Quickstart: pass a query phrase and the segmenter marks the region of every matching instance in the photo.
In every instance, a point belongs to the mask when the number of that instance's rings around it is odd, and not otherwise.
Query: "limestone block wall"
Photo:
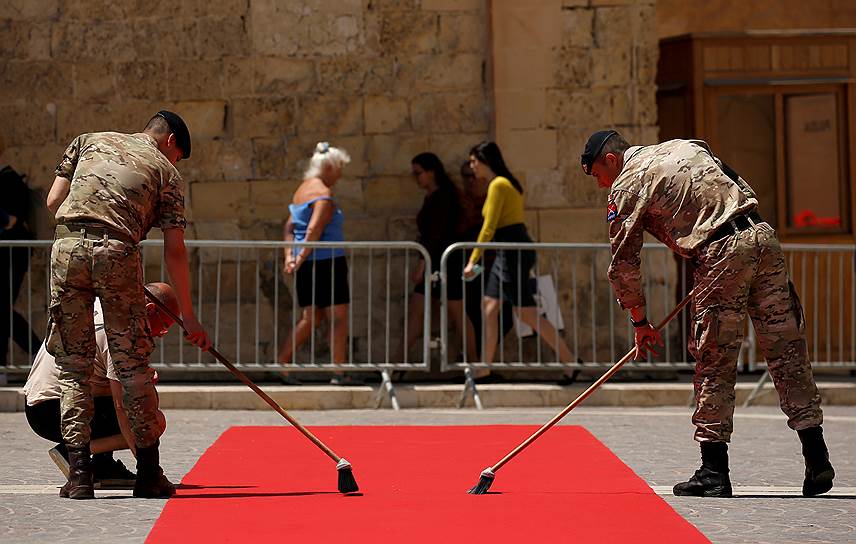
[[[320,139],[348,149],[353,159],[337,189],[350,240],[406,240],[415,238],[414,216],[423,198],[409,175],[409,158],[422,151],[434,150],[454,173],[473,143],[495,137],[526,188],[527,223],[534,237],[543,241],[605,241],[604,193],[579,171],[578,156],[589,132],[607,126],[617,127],[634,140],[651,143],[657,137],[654,85],[657,50],[653,0],[238,0],[115,2],[96,0],[8,0],[0,4],[0,160],[28,174],[31,186],[45,192],[53,179],[52,171],[68,141],[79,133],[102,130],[137,131],[158,108],[173,109],[186,117],[194,138],[193,158],[178,165],[186,181],[190,239],[280,239],[288,201],[301,177],[303,162]],[[266,261],[262,290],[268,294],[276,282],[283,291],[281,308],[265,308],[265,327],[278,311],[281,337],[290,321],[291,295]],[[37,225],[40,238],[51,237],[52,221],[42,209]],[[234,256],[225,252],[222,282],[233,284]],[[147,274],[152,280],[161,277],[157,254],[147,259]],[[223,291],[221,304],[238,304],[233,288]],[[263,357],[270,358],[276,346],[267,346]],[[362,296],[364,284],[351,287]],[[245,311],[231,306],[228,315]],[[597,291],[609,299],[603,284]]]
[[[520,176],[527,190],[526,202],[540,241],[605,241],[605,192],[581,172],[578,159],[588,135],[601,128],[617,128],[631,140],[648,144],[657,139],[655,88],[657,53],[654,0],[542,0],[530,2],[494,0],[491,17],[494,61],[493,82],[495,109],[496,136],[513,171]]]
[[[83,0],[11,0],[0,5],[0,133],[7,147],[1,158],[29,175],[32,186],[46,190],[52,180],[51,172],[67,142],[81,132],[104,130],[137,131],[158,108],[171,108],[185,116],[194,137],[193,159],[179,165],[185,179],[192,226],[189,237],[263,239],[280,237],[288,200],[317,141],[325,139],[348,150],[354,158],[338,190],[347,216],[350,239],[412,238],[411,217],[423,199],[409,176],[409,157],[421,151],[434,150],[455,169],[471,145],[488,136],[489,116],[485,70],[487,61],[485,4],[480,0],[459,1],[419,0],[223,0],[183,2],[107,2]],[[39,233],[50,235],[49,218],[43,218]]]
[[[534,1],[494,0],[491,4],[491,24],[495,135],[510,167],[524,184],[527,209],[527,224],[534,237],[543,242],[605,242],[609,239],[606,219],[606,191],[597,187],[593,179],[581,173],[579,158],[588,135],[597,130],[614,127],[633,143],[656,143],[657,137],[655,81],[658,53],[655,0],[540,0]],[[602,333],[592,335],[592,321],[587,318],[586,305],[595,296],[597,308],[606,309],[615,304],[603,272],[609,261],[598,263],[595,288],[574,293],[568,289],[559,289],[560,304],[566,309],[573,308],[573,301],[584,299],[580,315],[565,314],[578,324],[578,334],[596,341],[600,359],[606,360],[611,335],[603,333],[615,319],[618,334],[625,335],[623,312],[615,308],[615,317],[601,311],[594,326]],[[665,300],[658,293],[673,276],[673,268],[651,267],[653,283],[652,302]],[[579,262],[566,257],[560,268],[566,286],[573,267],[587,278],[592,258],[584,253]],[[653,316],[663,313],[660,302],[652,310]],[[595,357],[588,350],[579,356],[590,361]]]

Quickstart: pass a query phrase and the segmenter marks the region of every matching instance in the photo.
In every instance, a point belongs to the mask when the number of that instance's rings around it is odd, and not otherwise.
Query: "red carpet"
[[[471,496],[465,491],[476,483],[482,470],[500,458],[537,428],[528,426],[401,427],[315,427],[312,432],[351,462],[363,495],[343,496],[336,492],[336,465],[291,427],[234,427],[225,432],[203,456],[183,480],[184,488],[168,501],[146,542],[394,542],[411,543],[552,542],[693,543],[709,541],[693,526],[682,518],[600,442],[581,427],[563,426],[554,428],[499,471],[489,495]]]

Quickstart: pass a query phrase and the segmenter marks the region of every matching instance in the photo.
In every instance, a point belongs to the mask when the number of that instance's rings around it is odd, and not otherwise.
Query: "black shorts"
[[[530,278],[530,272],[536,261],[536,253],[532,250],[513,250],[498,250],[485,287],[485,296],[498,299],[504,299],[516,307],[527,307],[536,306],[534,295],[534,286]],[[532,242],[523,224],[516,224],[497,229],[494,238],[496,242],[507,242],[528,243]]]
[[[40,402],[32,406],[25,406],[25,414],[28,422],[33,431],[41,437],[56,443],[63,443],[60,420],[60,399],[52,399]],[[94,397],[94,414],[90,423],[91,433],[91,440],[121,434],[112,397],[108,396]]]
[[[308,260],[303,263],[296,273],[296,284],[298,304],[301,308],[312,306],[323,308],[333,305],[348,304],[350,300],[348,277],[348,267],[346,257],[341,256],[330,259]],[[313,291],[313,278],[315,287]]]
[[[466,251],[461,250],[452,252],[447,260],[447,300],[463,300],[463,283],[462,274],[464,267],[464,258]],[[439,300],[441,299],[441,286],[440,282],[432,282],[431,293],[432,298]],[[425,287],[424,282],[420,282],[414,286],[414,293],[418,294],[425,295]],[[432,268],[437,267],[431,272],[438,272],[440,263],[438,258],[435,263],[432,256]]]

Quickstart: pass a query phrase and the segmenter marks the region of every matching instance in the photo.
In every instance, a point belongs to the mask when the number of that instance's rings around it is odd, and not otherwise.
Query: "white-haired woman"
[[[322,322],[330,321],[331,337],[330,341],[333,360],[336,364],[346,363],[347,351],[349,290],[347,262],[343,248],[321,248],[301,247],[285,248],[285,273],[296,274],[296,295],[302,312],[294,330],[288,334],[278,356],[279,363],[291,363],[297,349]],[[341,176],[343,167],[351,161],[348,153],[325,142],[317,143],[302,182],[294,194],[284,235],[286,241],[319,241],[344,242],[343,212],[334,199],[333,188]],[[335,376],[332,381],[339,382],[342,378]],[[292,381],[285,374],[284,381]]]

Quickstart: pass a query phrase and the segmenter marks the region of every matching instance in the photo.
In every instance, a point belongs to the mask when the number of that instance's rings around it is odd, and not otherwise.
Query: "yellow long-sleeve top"
[[[498,176],[492,180],[489,184],[485,203],[482,210],[484,220],[477,242],[481,243],[493,240],[496,229],[525,222],[524,210],[524,200],[522,195],[506,177]],[[470,262],[477,263],[482,255],[482,250],[477,248],[471,253]]]

